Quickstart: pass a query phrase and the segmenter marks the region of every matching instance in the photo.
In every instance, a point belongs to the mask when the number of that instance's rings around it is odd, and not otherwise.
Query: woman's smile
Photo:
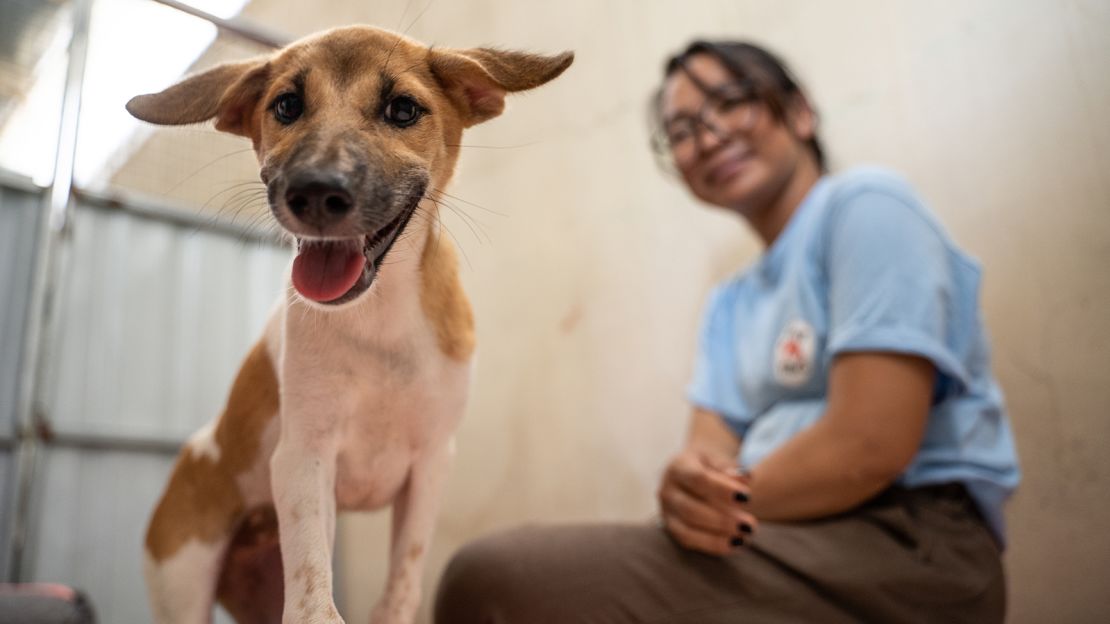
[[[727,184],[745,171],[754,159],[755,155],[754,150],[737,142],[730,141],[704,165],[705,184],[715,186]]]

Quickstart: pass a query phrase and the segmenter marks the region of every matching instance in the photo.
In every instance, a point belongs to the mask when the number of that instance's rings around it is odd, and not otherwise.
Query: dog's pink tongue
[[[301,295],[318,302],[328,302],[340,297],[352,288],[361,275],[365,262],[365,257],[360,249],[351,245],[340,243],[315,243],[304,245],[294,261],[292,269],[292,281],[294,286]]]

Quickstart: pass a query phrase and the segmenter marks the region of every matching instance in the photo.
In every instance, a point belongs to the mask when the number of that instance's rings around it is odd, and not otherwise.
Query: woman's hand
[[[751,494],[745,479],[738,471],[735,463],[726,457],[687,448],[672,459],[666,468],[657,494],[664,527],[678,543],[687,548],[707,554],[722,556],[734,552],[745,544],[757,528],[757,520],[745,508]]]

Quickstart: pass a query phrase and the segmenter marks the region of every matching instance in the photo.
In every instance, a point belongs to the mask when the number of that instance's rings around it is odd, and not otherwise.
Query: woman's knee
[[[476,623],[491,624],[504,621],[503,606],[505,599],[519,593],[518,579],[514,579],[512,564],[513,550],[505,544],[505,536],[501,534],[480,539],[463,546],[452,556],[439,581],[434,603],[434,621],[438,624],[457,624]]]
[[[612,570],[604,564],[614,562],[617,558],[603,554],[628,529],[596,525],[575,526],[527,526],[503,532],[474,541],[460,549],[448,564],[439,583],[434,610],[436,624],[464,624],[471,623],[496,624],[504,622],[538,624],[570,621],[570,613],[598,606],[581,596],[583,587],[599,587],[612,580]],[[606,592],[594,592],[594,601],[605,601]],[[568,597],[574,597],[574,605],[568,604]]]

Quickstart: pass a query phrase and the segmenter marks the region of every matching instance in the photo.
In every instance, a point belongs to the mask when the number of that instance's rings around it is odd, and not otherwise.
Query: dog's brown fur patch
[[[466,361],[474,351],[475,343],[474,323],[472,310],[458,278],[457,257],[455,250],[447,241],[439,240],[435,228],[429,228],[421,262],[421,301],[424,312],[435,330],[440,348],[448,357],[460,361]]]
[[[279,403],[277,378],[264,343],[260,341],[247,356],[233,385],[227,405],[216,426],[214,438],[220,450],[218,461],[196,453],[187,445],[179,455],[164,496],[155,510],[146,538],[147,550],[155,560],[160,561],[172,556],[192,538],[210,543],[229,536],[244,512],[244,502],[235,480],[235,476],[247,470],[256,462],[263,432],[268,422],[277,414]]]
[[[283,564],[280,551],[277,516],[273,506],[265,506],[247,512],[228,548],[217,585],[217,599],[238,624],[262,624],[281,621],[284,602],[283,579]]]

